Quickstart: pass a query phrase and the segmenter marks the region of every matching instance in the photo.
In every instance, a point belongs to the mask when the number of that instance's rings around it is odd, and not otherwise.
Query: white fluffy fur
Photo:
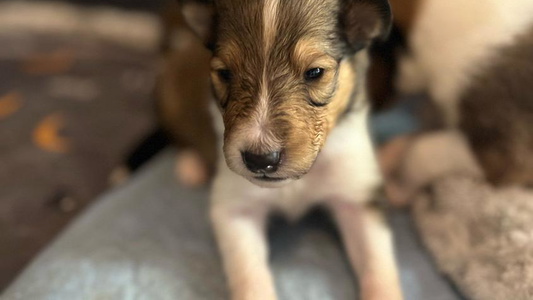
[[[401,63],[402,68],[400,80],[400,88],[411,90],[423,87],[429,91],[430,95],[439,105],[445,113],[446,119],[450,125],[456,125],[458,116],[456,107],[460,93],[468,83],[473,72],[491,60],[491,56],[496,48],[512,43],[517,34],[522,33],[533,21],[533,0],[422,0],[420,9],[417,14],[418,18],[415,23],[409,39],[409,44],[413,54]]]

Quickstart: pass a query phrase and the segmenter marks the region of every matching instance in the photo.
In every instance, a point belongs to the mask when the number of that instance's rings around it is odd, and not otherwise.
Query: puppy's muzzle
[[[267,174],[273,173],[277,171],[281,161],[281,152],[279,151],[270,152],[270,153],[257,154],[247,151],[241,153],[243,161],[248,170],[254,173]]]

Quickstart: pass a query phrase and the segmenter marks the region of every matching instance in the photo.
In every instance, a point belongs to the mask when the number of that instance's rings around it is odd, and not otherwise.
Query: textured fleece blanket
[[[533,299],[533,192],[527,189],[517,188],[494,189],[481,180],[461,175],[452,175],[435,181],[425,193],[419,196],[414,203],[413,212],[421,237],[436,260],[439,268],[454,281],[457,286],[468,298],[483,300],[520,300]]]

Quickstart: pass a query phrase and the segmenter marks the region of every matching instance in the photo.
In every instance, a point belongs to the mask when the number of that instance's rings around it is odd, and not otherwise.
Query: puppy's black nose
[[[276,171],[279,165],[281,156],[279,151],[263,154],[256,154],[246,151],[241,153],[244,162],[246,166],[251,172],[258,173],[272,173]]]

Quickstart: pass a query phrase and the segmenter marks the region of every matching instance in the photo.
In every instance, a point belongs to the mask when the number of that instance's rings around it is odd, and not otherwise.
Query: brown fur
[[[527,33],[517,38],[515,45],[500,49],[497,53],[496,59],[490,62],[487,67],[480,71],[462,97],[460,108],[461,118],[461,128],[465,133],[478,160],[484,170],[489,181],[494,184],[512,184],[533,185],[533,27]]]

